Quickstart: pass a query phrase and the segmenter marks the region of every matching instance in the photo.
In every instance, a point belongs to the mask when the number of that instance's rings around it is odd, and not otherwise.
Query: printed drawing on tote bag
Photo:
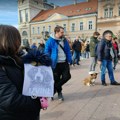
[[[26,64],[24,65],[25,67],[25,73],[24,80],[23,91],[23,95],[30,96],[45,97],[53,97],[54,82],[53,77],[53,73],[51,67],[43,66],[33,66],[30,64]]]

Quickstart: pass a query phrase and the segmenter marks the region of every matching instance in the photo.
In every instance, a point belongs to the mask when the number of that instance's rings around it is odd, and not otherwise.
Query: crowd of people
[[[101,83],[104,87],[107,85],[105,76],[106,74],[106,69],[108,70],[108,74],[110,79],[110,85],[120,85],[115,79],[114,75],[114,71],[118,62],[119,54],[119,49],[117,41],[117,37],[113,37],[113,32],[109,30],[105,31],[100,39],[100,33],[94,32],[89,41],[80,40],[79,36],[72,42],[64,36],[64,28],[60,26],[56,26],[54,30],[54,35],[50,36],[45,44],[41,39],[38,48],[34,42],[30,47],[26,49],[28,53],[23,56],[24,52],[20,52],[21,40],[20,34],[18,30],[12,26],[4,25],[0,25],[0,82],[0,119],[5,120],[39,120],[39,113],[42,108],[41,103],[41,98],[37,97],[34,99],[29,96],[23,96],[22,91],[24,80],[24,63],[27,61],[29,64],[33,60],[37,62],[36,67],[39,61],[41,65],[51,66],[53,72],[54,80],[54,94],[52,100],[54,100],[54,95],[58,93],[58,99],[64,102],[63,88],[62,86],[71,79],[70,69],[70,65],[80,65],[80,61],[81,57],[84,58],[90,58],[90,64],[89,71],[96,71],[96,64],[99,64],[100,69],[101,73]],[[44,58],[38,57],[42,54],[44,54]]]

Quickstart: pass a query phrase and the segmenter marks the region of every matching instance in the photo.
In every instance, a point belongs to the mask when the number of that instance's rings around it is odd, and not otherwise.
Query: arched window
[[[23,31],[22,34],[22,36],[27,36],[27,32],[25,31]]]
[[[28,39],[23,39],[23,45],[27,47],[29,47],[29,44]]]

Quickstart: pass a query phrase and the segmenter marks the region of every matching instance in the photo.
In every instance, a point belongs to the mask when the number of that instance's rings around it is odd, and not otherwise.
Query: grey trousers
[[[91,62],[90,67],[90,71],[95,71],[95,69],[97,62],[97,57],[91,57]]]

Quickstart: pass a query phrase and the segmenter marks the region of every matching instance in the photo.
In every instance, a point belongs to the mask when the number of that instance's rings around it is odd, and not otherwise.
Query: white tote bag
[[[29,96],[44,97],[53,97],[54,86],[53,73],[51,67],[43,66],[34,66],[30,64],[25,64],[24,67],[25,68],[24,75],[23,93],[23,95]]]

